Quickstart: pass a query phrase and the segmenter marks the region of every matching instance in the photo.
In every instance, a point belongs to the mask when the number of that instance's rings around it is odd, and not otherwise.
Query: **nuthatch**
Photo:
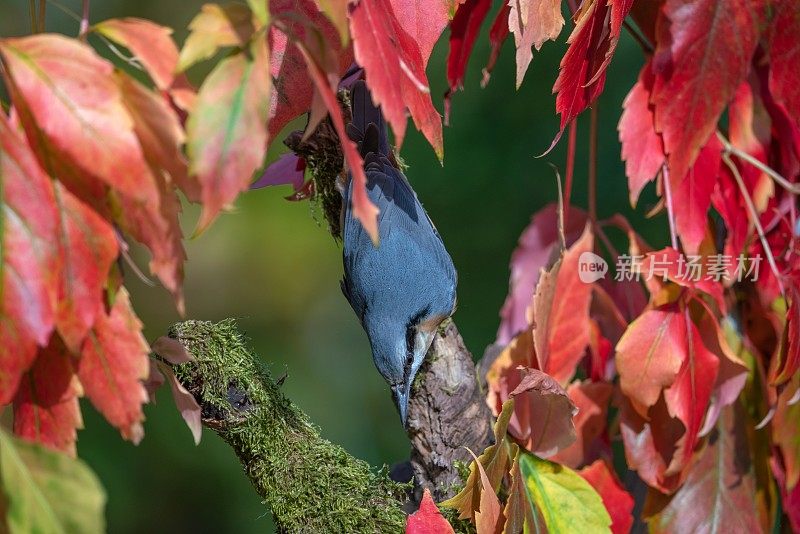
[[[370,94],[363,81],[357,81],[353,87],[351,95],[352,121],[348,126],[348,135],[357,143],[364,162],[368,196],[380,211],[378,215],[379,245],[374,245],[360,222],[353,216],[351,203],[352,177],[343,189],[343,251],[344,273],[342,289],[368,336],[375,365],[390,387],[404,427],[406,423],[408,403],[412,383],[432,342],[439,324],[455,311],[457,275],[452,261],[438,233],[405,176],[398,167],[388,142],[387,130],[381,111],[373,105]]]

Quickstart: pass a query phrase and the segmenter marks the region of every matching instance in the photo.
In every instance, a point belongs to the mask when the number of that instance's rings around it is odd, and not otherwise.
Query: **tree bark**
[[[448,319],[439,329],[415,381],[409,405],[407,433],[412,444],[411,463],[415,488],[412,499],[418,503],[425,488],[430,489],[436,501],[454,496],[463,484],[458,472],[458,462],[470,463],[471,458],[466,448],[481,452],[493,441],[492,415],[486,403],[482,378],[478,376],[472,355],[465,345],[454,322]],[[304,142],[302,132],[292,132],[284,142],[291,150],[306,160],[314,185],[313,189],[327,221],[329,230],[334,239],[340,240],[342,200],[339,184],[345,183],[348,178],[337,135],[329,120],[324,120]],[[342,93],[339,97],[346,117],[350,117],[346,94]]]

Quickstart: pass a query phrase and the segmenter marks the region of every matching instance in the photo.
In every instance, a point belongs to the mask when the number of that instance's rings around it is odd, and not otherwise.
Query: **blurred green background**
[[[372,364],[368,342],[339,288],[341,253],[313,204],[285,202],[289,187],[250,191],[239,198],[234,212],[222,215],[208,232],[186,244],[189,259],[185,287],[188,318],[213,320],[236,316],[254,348],[278,375],[288,372],[284,392],[318,424],[323,435],[374,466],[404,461],[410,449],[384,383]],[[513,38],[508,38],[488,88],[480,89],[481,70],[488,56],[488,23],[501,4],[497,0],[472,55],[464,91],[453,95],[451,125],[445,128],[445,162],[442,168],[424,140],[412,127],[402,151],[411,181],[443,237],[459,272],[459,306],[455,319],[466,342],[477,358],[494,339],[508,285],[508,262],[517,239],[533,213],[558,197],[552,163],[565,173],[566,137],[548,156],[536,159],[549,145],[559,126],[551,91],[566,44],[567,28],[556,43],[548,43],[535,56],[521,89],[515,91]],[[146,437],[138,447],[124,441],[85,401],[83,407],[86,428],[79,435],[78,453],[99,475],[108,493],[107,519],[110,532],[272,532],[270,515],[250,486],[231,450],[210,431],[204,431],[202,443],[196,448],[168,393],[161,391],[157,404],[146,406]],[[634,41],[625,33],[610,68],[605,91],[599,102],[598,211],[601,219],[619,211],[628,216],[653,245],[665,243],[666,231],[663,219],[644,221],[642,214],[655,202],[651,190],[644,196],[636,213],[630,209],[616,128],[623,98],[636,79],[643,58]],[[198,0],[104,0],[91,3],[91,22],[113,17],[139,16],[173,27],[178,44],[184,41],[188,23],[203,3]],[[166,292],[129,276],[127,282],[150,342],[179,318]],[[30,31],[27,0],[1,0],[0,5],[0,36],[22,35]],[[580,118],[573,204],[586,207],[588,114]],[[435,105],[441,110],[447,45],[447,31],[431,57],[428,73]],[[52,3],[48,3],[47,30],[76,36],[79,24]],[[199,213],[194,206],[185,207],[184,232],[190,234]],[[59,5],[80,12],[79,0],[63,0]],[[105,56],[111,56],[100,41],[92,41]],[[147,257],[137,254],[139,264],[146,267]],[[273,158],[282,150],[279,142],[269,157]]]

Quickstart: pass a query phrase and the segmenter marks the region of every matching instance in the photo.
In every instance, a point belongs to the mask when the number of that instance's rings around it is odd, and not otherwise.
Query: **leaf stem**
[[[664,185],[670,234],[672,248],[678,251],[678,245],[677,241],[676,228],[674,216],[674,211],[669,173],[666,163],[662,167],[662,181]]]
[[[763,227],[760,222],[757,210],[738,169],[732,161],[728,152],[723,152],[722,158],[734,177],[736,181],[749,212],[752,221],[755,227],[771,268],[779,286],[781,293],[785,295],[783,283],[770,247],[769,247]]]

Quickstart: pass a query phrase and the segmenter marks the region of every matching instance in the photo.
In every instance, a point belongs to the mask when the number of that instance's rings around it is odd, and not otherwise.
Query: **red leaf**
[[[196,232],[206,229],[222,208],[233,201],[240,192],[248,188],[255,170],[261,166],[266,153],[267,131],[266,127],[270,93],[269,56],[263,35],[253,42],[250,55],[241,52],[223,59],[214,69],[202,84],[194,107],[187,123],[187,146],[192,174],[196,174],[200,183],[203,210]]]
[[[75,444],[77,437],[77,429],[83,427],[78,398],[81,394],[81,387],[73,370],[70,353],[57,336],[52,336],[49,346],[40,351],[33,366],[20,383],[20,387],[14,400],[14,431],[17,436],[75,455]]]
[[[463,87],[464,80],[467,64],[482,24],[491,6],[491,0],[466,0],[458,9],[450,25],[449,53],[447,59],[447,77],[450,91],[455,91]]]
[[[546,40],[554,40],[558,37],[564,24],[564,20],[561,14],[561,0],[512,0],[508,2],[510,7],[508,26],[514,36],[516,48],[516,88],[520,87],[526,72],[532,59],[532,48],[534,45],[538,51]]]
[[[630,12],[631,17],[642,33],[648,43],[655,43],[656,22],[665,0],[656,0],[651,2],[634,2]]]
[[[405,534],[449,534],[454,532],[452,527],[442,515],[432,498],[429,490],[425,488],[422,500],[419,509],[407,518]]]
[[[422,24],[406,19],[407,13],[397,13],[402,17],[400,21],[388,0],[360,0],[357,4],[351,5],[350,26],[354,42],[355,59],[365,69],[365,77],[375,104],[380,106],[395,135],[395,145],[399,148],[402,144],[406,126],[405,107],[408,107],[415,124],[432,146],[440,160],[443,156],[441,120],[431,101],[425,69],[427,61],[426,40],[419,46],[413,37],[422,31],[426,36],[435,26],[434,22]],[[434,9],[432,16],[434,20],[439,16]]]
[[[576,439],[575,429],[572,419],[577,410],[564,389],[550,376],[536,369],[513,370],[512,372],[522,372],[521,383],[508,395],[515,398],[514,406],[515,410],[514,417],[509,425],[509,432],[528,450],[541,457],[547,458],[571,445]]]
[[[130,77],[118,72],[115,79],[122,93],[125,105],[133,120],[134,131],[142,148],[145,158],[152,168],[168,173],[171,179],[186,195],[191,202],[200,202],[200,186],[195,176],[189,176],[186,158],[183,154],[182,147],[186,140],[179,117],[166,101]]]
[[[694,271],[695,267],[689,267],[689,259],[671,247],[667,247],[661,250],[647,253],[641,265],[641,273],[646,279],[646,283],[652,294],[656,293],[660,288],[664,278],[683,287],[689,288],[695,291],[702,291],[713,298],[720,310],[725,310],[725,304],[722,284],[711,276],[709,272],[711,265],[709,257],[700,257],[697,266],[699,273]]]
[[[560,451],[550,459],[555,462],[563,464],[575,469],[594,460],[605,446],[598,443],[602,435],[606,432],[608,407],[613,391],[613,385],[604,382],[574,381],[567,389],[567,395],[577,409],[577,413],[573,418],[577,439],[572,445]]]
[[[424,70],[433,49],[451,18],[450,13],[455,10],[455,6],[464,2],[464,0],[388,0],[391,8],[400,26],[405,34],[416,43],[422,58],[422,66]]]
[[[489,35],[489,39],[491,48],[490,55],[485,68],[483,70],[483,78],[481,83],[482,87],[486,86],[489,80],[490,75],[493,70],[497,60],[502,46],[510,32],[508,22],[509,20],[510,6],[505,2],[497,14],[490,28]]]
[[[57,177],[80,199],[108,218],[113,214],[121,218],[121,225],[149,247],[154,257],[150,267],[179,300],[183,255],[176,215],[176,199],[163,190],[164,180],[152,173],[137,135],[142,130],[133,118],[112,73],[111,64],[97,57],[91,49],[76,41],[53,35],[40,35],[26,38],[0,42],[0,53],[9,69],[13,99],[33,149],[50,174]],[[121,210],[112,210],[107,201],[107,189],[103,182],[109,186],[114,205]],[[68,343],[76,341],[68,335]]]
[[[684,176],[693,164],[701,148],[715,130],[718,119],[739,84],[744,78],[757,43],[763,0],[667,0],[657,25],[657,49],[652,63],[655,79],[651,101],[655,108],[655,123],[657,131],[662,133],[671,173],[677,176]]]
[[[629,462],[651,486],[658,487],[665,491],[672,491],[682,477],[696,443],[717,378],[720,364],[719,358],[705,346],[702,335],[690,318],[688,310],[681,310],[678,305],[671,304],[647,311],[630,325],[617,346],[617,368],[619,372],[621,388],[631,406],[641,418],[653,421],[653,427],[649,432],[644,428],[623,432],[623,438],[627,433],[626,448],[631,448]],[[679,435],[673,431],[666,439],[654,435],[669,427],[664,421],[665,416],[676,419],[685,430]],[[624,415],[628,427],[640,426],[633,414]],[[665,413],[658,411],[663,392]],[[660,413],[661,423],[655,423],[656,412]],[[657,454],[663,458],[661,462],[653,461]],[[653,464],[642,473],[645,463]]]
[[[60,265],[58,254],[58,215],[52,182],[42,171],[24,140],[20,138],[8,123],[5,114],[0,111],[0,174],[2,185],[0,200],[3,213],[0,240],[2,251],[0,269],[2,288],[0,295],[0,405],[10,402],[16,391],[21,377],[34,361],[38,346],[45,346],[48,342],[56,320],[54,302],[58,287],[57,275]]]
[[[426,59],[421,56],[416,44],[407,34],[400,30],[398,34],[400,49],[404,52],[401,61],[401,66],[407,75],[401,78],[401,89],[403,97],[416,127],[431,145],[440,161],[443,160],[443,144],[442,121],[441,117],[433,106],[425,70]]]
[[[182,232],[179,225],[178,217],[181,211],[181,206],[173,184],[160,177],[158,177],[161,198],[159,203],[142,205],[124,197],[116,196],[115,201],[121,208],[117,221],[120,226],[137,240],[147,246],[151,253],[149,268],[151,272],[157,275],[166,288],[173,294],[179,314],[183,314],[184,308],[182,289],[183,271],[183,264],[186,257],[182,242]]]
[[[627,397],[621,396],[621,422],[620,429],[624,444],[627,465],[636,472],[648,485],[665,493],[672,493],[679,487],[686,473],[677,462],[673,465],[675,445],[685,432],[685,428],[680,421],[670,416],[662,395],[645,418],[638,414]]]
[[[634,521],[632,514],[634,506],[634,499],[623,487],[614,472],[604,460],[598,460],[578,472],[599,494],[608,513],[612,520],[611,531],[615,534],[627,534],[631,529]]]
[[[109,19],[96,25],[93,29],[115,42],[127,48],[133,53],[135,58],[141,62],[159,89],[167,90],[173,83],[178,62],[178,50],[171,37],[172,29],[167,27],[156,24],[148,20],[136,18]]]
[[[548,272],[543,272],[537,285],[532,306],[533,318],[535,326],[533,336],[538,368],[551,375],[562,385],[568,383],[574,374],[578,364],[585,354],[589,339],[590,324],[589,309],[592,291],[592,284],[581,281],[579,274],[580,256],[593,250],[593,235],[588,223],[581,237],[563,255],[560,261]]]
[[[268,41],[270,52],[270,71],[274,86],[270,96],[269,119],[269,138],[271,143],[291,120],[310,110],[311,106],[314,86],[301,53],[290,41],[286,34],[275,26],[271,26],[268,33]],[[305,42],[315,32],[319,32],[318,38],[323,42],[327,52],[337,58],[340,75],[352,64],[353,55],[350,46],[345,50],[341,49],[341,41],[336,29],[326,17],[321,13],[313,0],[272,0],[269,6],[271,17],[285,16],[282,22],[298,42]]]
[[[749,370],[745,363],[734,352],[729,345],[726,336],[729,327],[723,330],[715,317],[705,313],[696,323],[704,345],[719,358],[719,371],[712,392],[708,410],[700,433],[701,437],[707,435],[716,423],[723,408],[736,402],[746,383],[749,374]]]
[[[677,178],[674,174],[670,175],[673,199],[673,205],[676,229],[685,250],[689,254],[696,254],[702,241],[705,237],[708,224],[707,215],[711,202],[711,196],[718,179],[721,162],[722,145],[714,132],[700,152],[693,165],[682,179]]]
[[[794,121],[795,126],[800,127],[800,80],[797,75],[800,71],[800,49],[797,45],[797,37],[800,32],[800,13],[794,0],[773,0],[769,5],[774,12],[770,30],[769,51],[770,66],[769,77],[769,88],[775,100],[784,106]]]
[[[728,108],[728,131],[730,143],[763,163],[767,163],[766,139],[762,142],[756,135],[756,130],[769,132],[770,128],[768,115],[762,100],[757,100],[749,83],[744,81],[738,87]],[[712,204],[724,223],[726,231],[724,253],[732,258],[736,258],[745,251],[745,244],[751,234],[749,218],[741,215],[748,213],[748,208],[734,177],[727,165],[722,165],[712,198]],[[750,195],[755,199],[765,196],[761,192],[771,192],[773,184],[769,177],[751,164],[742,162],[738,159],[734,161]],[[764,209],[762,203],[756,200],[758,210]]]
[[[641,70],[638,81],[628,94],[623,104],[623,111],[618,125],[619,137],[622,148],[622,158],[625,162],[626,174],[629,181],[630,200],[632,207],[636,206],[639,196],[645,185],[654,179],[664,162],[664,152],[662,138],[655,132],[653,109],[649,103],[654,79],[649,60]]]
[[[182,130],[173,111],[156,95],[127,76],[119,75],[117,80],[123,93],[125,104],[134,122],[134,129],[158,185],[160,197],[160,203],[143,205],[122,197],[117,200],[124,209],[118,216],[121,226],[138,240],[146,245],[151,253],[150,270],[158,276],[164,285],[175,297],[179,312],[183,314],[183,300],[181,286],[183,278],[183,264],[186,258],[182,242],[182,233],[179,222],[181,207],[175,191],[175,184],[180,185],[192,201],[200,198],[200,186],[196,178],[188,175],[185,159],[180,148],[184,138]]]
[[[378,234],[377,219],[378,209],[370,200],[366,191],[366,177],[363,167],[363,162],[355,144],[347,136],[341,109],[334,90],[338,82],[336,77],[326,73],[304,46],[298,45],[299,49],[302,53],[312,80],[316,88],[328,109],[332,121],[340,140],[344,155],[345,161],[352,175],[354,182],[352,202],[354,214],[364,227],[374,242],[378,243]]]
[[[718,358],[705,347],[699,332],[686,311],[683,316],[686,326],[685,354],[682,365],[672,385],[664,391],[664,396],[670,415],[679,418],[687,429],[680,445],[684,460],[687,464],[696,443],[717,377],[720,364]],[[681,457],[677,456],[680,462]]]
[[[59,183],[55,181],[56,200],[60,218],[58,238],[59,253],[63,259],[63,270],[59,281],[56,326],[66,346],[72,352],[79,352],[81,344],[98,316],[103,313],[103,292],[111,265],[118,255],[117,238],[112,226],[89,207],[75,197]]]
[[[396,146],[400,147],[404,138],[406,125],[405,109],[400,80],[405,75],[402,71],[399,59],[398,40],[395,21],[390,15],[392,9],[387,0],[360,0],[357,4],[351,5],[350,18],[350,30],[354,40],[354,50],[356,61],[365,69],[365,77],[375,104],[380,107],[384,116],[393,129]]]
[[[593,103],[602,92],[605,81],[605,72],[597,70],[608,49],[607,33],[604,32],[608,6],[604,0],[593,0],[581,13],[574,29],[568,40],[569,48],[561,60],[559,74],[552,91],[557,94],[556,101],[556,111],[561,115],[559,132],[552,144],[551,148],[557,143],[567,124]]]
[[[141,405],[149,398],[142,382],[148,378],[149,370],[148,356],[149,348],[141,333],[142,325],[131,308],[128,294],[124,288],[120,288],[116,295],[114,304],[109,314],[101,314],[83,345],[82,353],[77,362],[77,373],[86,395],[111,424],[119,429],[123,437],[137,443],[143,438],[142,422],[144,418]]]
[[[526,313],[531,303],[541,270],[547,267],[559,242],[557,218],[557,205],[549,204],[532,216],[531,221],[520,236],[517,246],[512,255],[510,265],[509,293],[500,312],[501,323],[498,329],[496,344],[506,345],[518,333],[530,325]],[[586,225],[587,215],[581,210],[572,207],[570,211],[571,217],[565,221],[566,246],[571,246],[581,235]]]
[[[112,76],[113,66],[107,61],[98,57],[92,49],[76,40],[57,35],[42,34],[16,39],[7,39],[0,42],[0,55],[7,69],[12,99],[33,149],[49,174],[56,176],[85,202],[96,202],[104,196],[103,189],[90,182],[90,177],[103,182],[135,202],[158,205],[158,191],[133,130],[133,123],[123,104],[121,96]]]
[[[623,25],[624,20],[630,12],[635,0],[609,0],[609,5],[611,5],[609,46],[604,63],[599,70],[604,70],[610,62],[617,46]]]
[[[687,344],[686,323],[676,304],[646,311],[629,325],[616,347],[616,363],[622,391],[641,415],[647,418],[647,412],[658,400],[663,390],[673,384],[686,358]]]
[[[709,442],[690,469],[684,484],[664,509],[655,517],[648,519],[649,531],[655,533],[699,532],[712,530],[716,532],[741,532],[758,533],[767,531],[760,522],[757,507],[756,482],[751,447],[748,441],[745,417],[743,411],[728,407],[723,413],[716,428],[709,438]]]

